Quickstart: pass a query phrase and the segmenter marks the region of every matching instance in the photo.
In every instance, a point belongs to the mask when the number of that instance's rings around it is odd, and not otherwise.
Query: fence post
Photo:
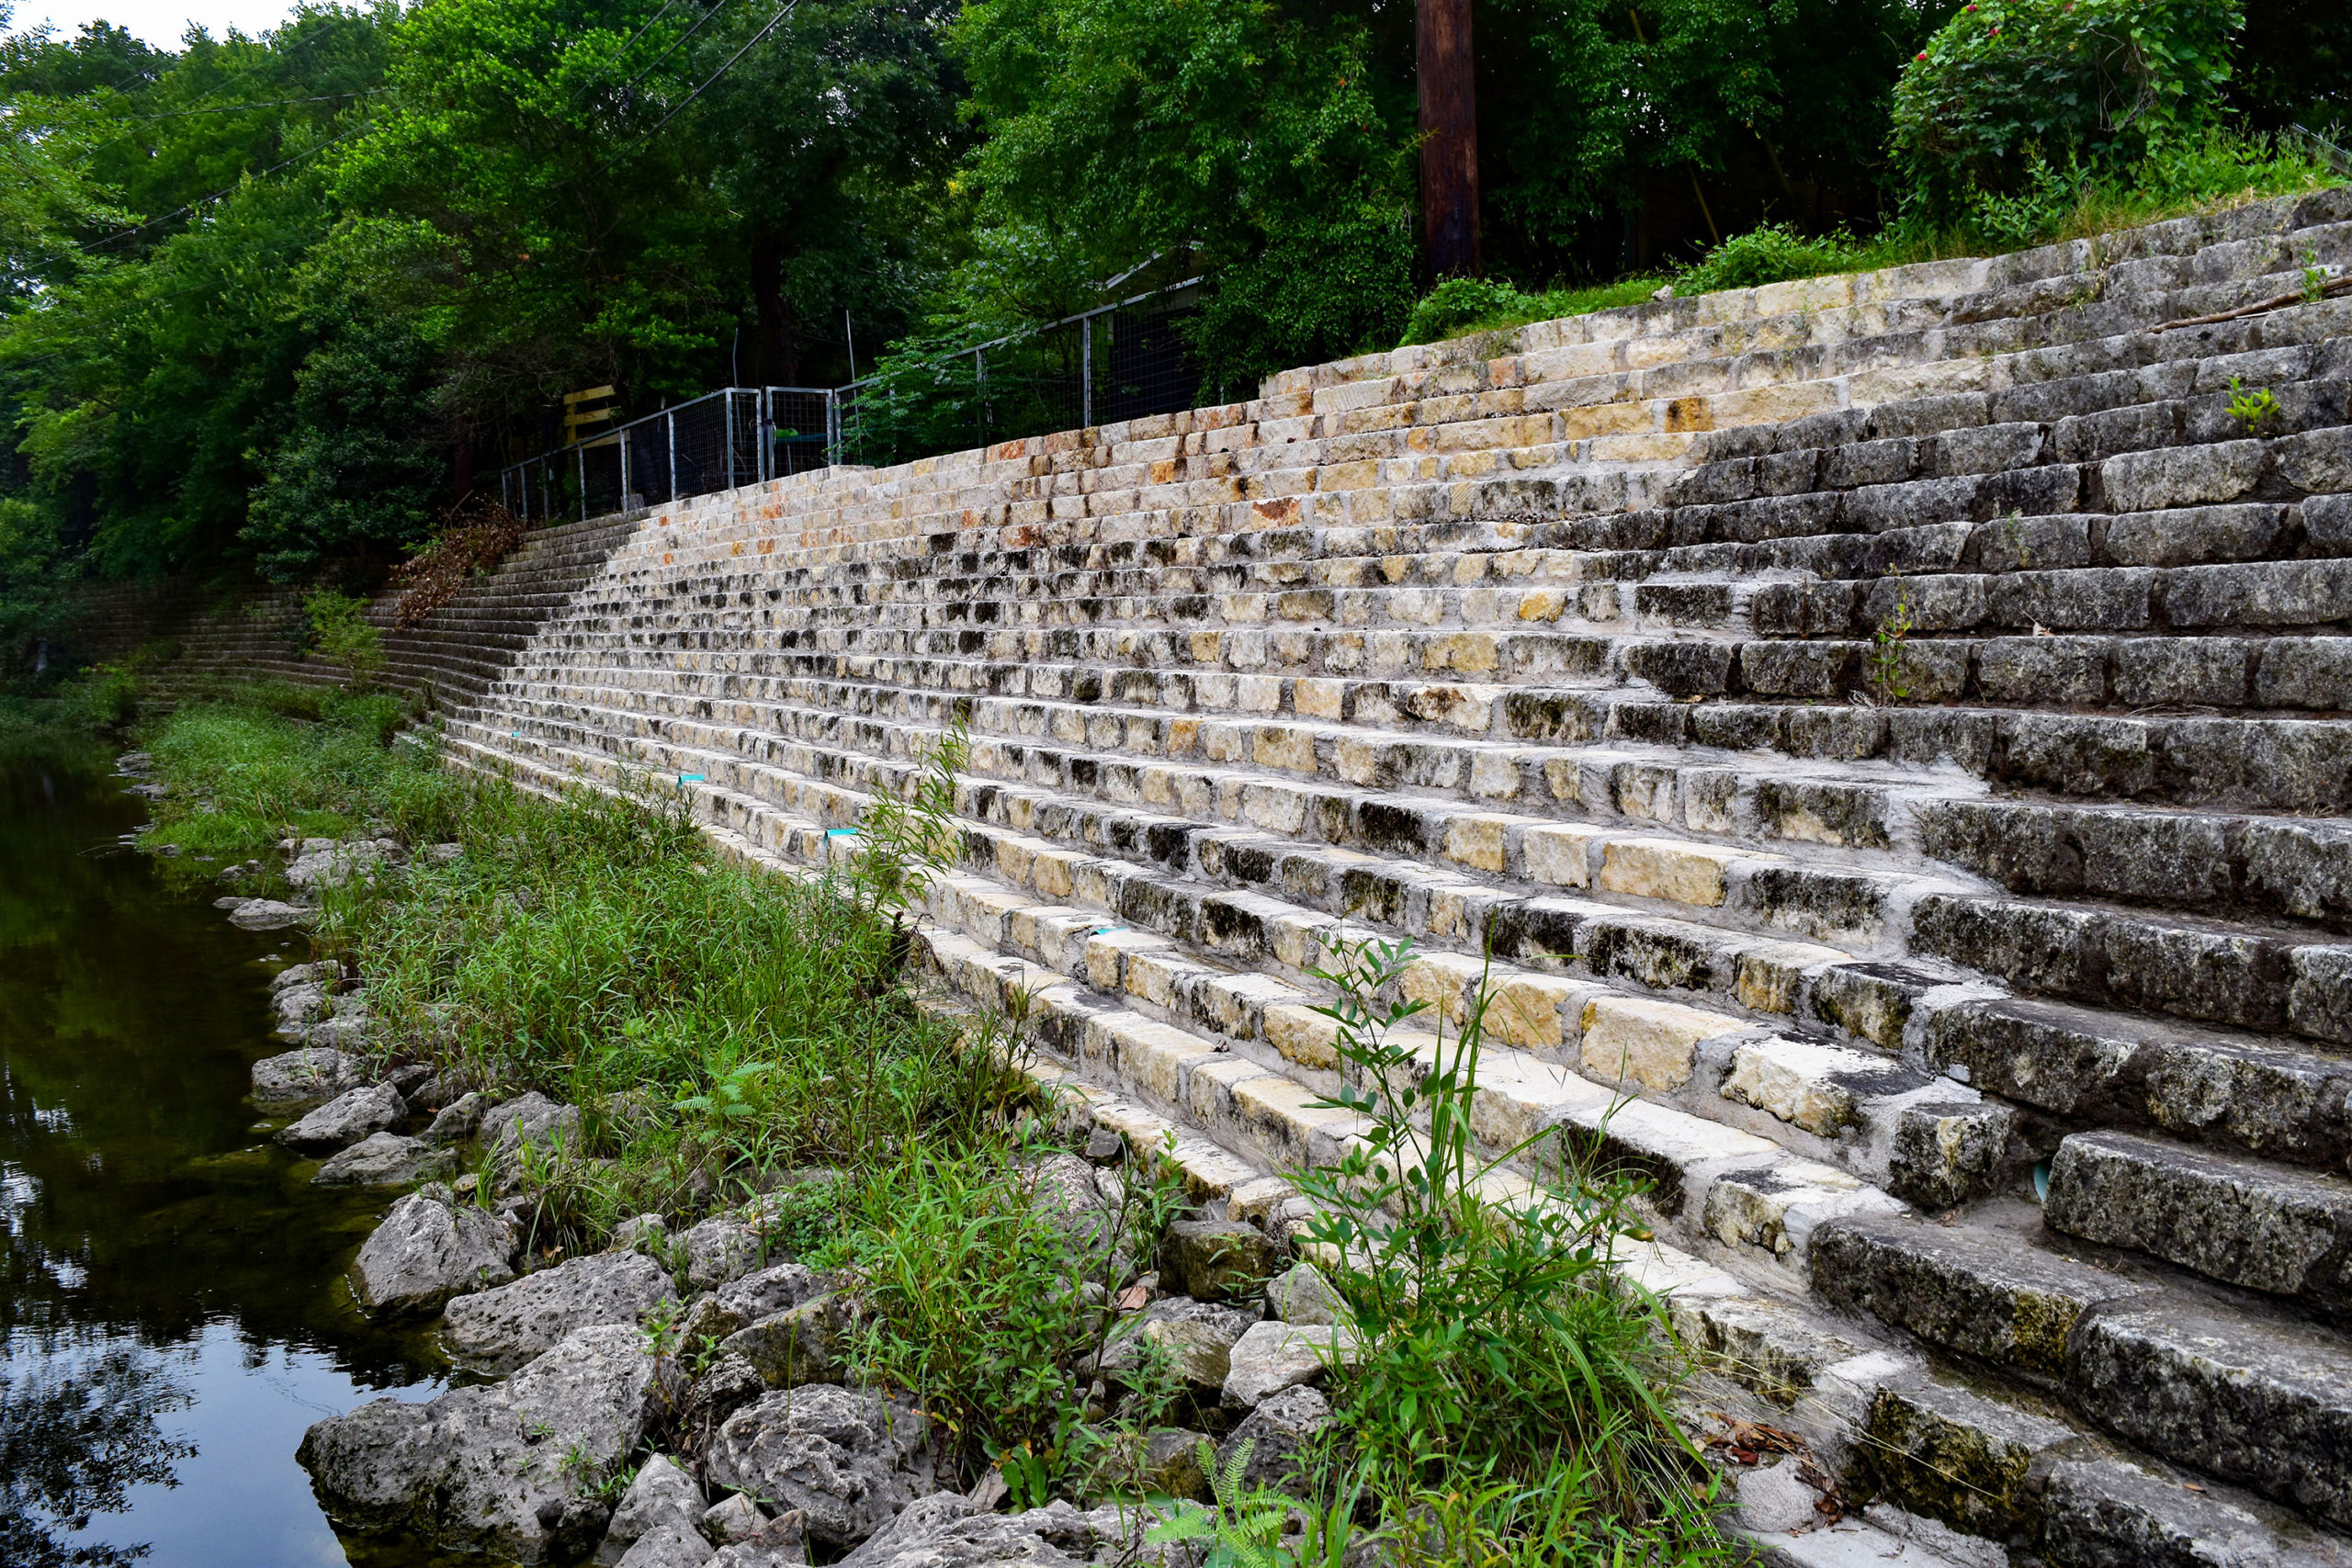
[[[581,519],[584,522],[588,516],[588,502],[585,474],[585,448],[583,445],[575,447],[580,492]]]
[[[1091,367],[1092,359],[1092,336],[1091,328],[1093,317],[1090,315],[1081,321],[1081,428],[1091,427],[1093,423],[1091,415],[1092,383]]]
[[[666,503],[674,504],[677,498],[678,483],[675,468],[676,457],[674,409],[665,411],[665,423],[667,429],[667,487],[669,493]]]
[[[775,443],[772,389],[763,386],[755,392],[755,405],[757,412],[757,474],[763,483],[775,477],[771,471]]]
[[[619,505],[621,511],[628,512],[630,490],[629,438],[626,425],[618,434],[619,439],[620,491]]]
[[[734,489],[734,449],[733,388],[721,394],[725,423],[724,433],[726,457],[724,490]]]

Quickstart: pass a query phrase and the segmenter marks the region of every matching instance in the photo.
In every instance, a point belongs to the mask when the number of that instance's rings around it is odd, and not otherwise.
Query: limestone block
[[[1736,1021],[1677,1004],[1627,997],[1607,996],[1588,1002],[1584,1010],[1579,1056],[1585,1069],[1606,1082],[1626,1082],[1655,1092],[1668,1092],[1690,1080],[1698,1045],[1708,1039],[1742,1031],[1747,1026]]]

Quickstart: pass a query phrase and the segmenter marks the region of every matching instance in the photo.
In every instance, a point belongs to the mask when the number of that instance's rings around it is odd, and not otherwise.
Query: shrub
[[[343,668],[351,687],[363,691],[371,685],[383,662],[379,633],[367,618],[368,600],[321,587],[306,596],[303,606],[312,645],[322,656]]]
[[[1677,293],[1688,294],[1746,288],[1849,270],[1865,264],[1860,250],[1844,237],[1807,238],[1788,225],[1769,223],[1722,243],[1675,281]]]
[[[2113,178],[2155,152],[2195,140],[2218,121],[2232,42],[2245,22],[2238,0],[1979,0],[1958,12],[1905,69],[1896,86],[1891,151],[1906,214],[1932,222],[1957,222],[1980,197],[2016,197],[2063,169]]]

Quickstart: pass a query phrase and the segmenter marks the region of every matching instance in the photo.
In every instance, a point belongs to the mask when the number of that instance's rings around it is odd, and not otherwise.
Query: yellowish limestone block
[[[1419,953],[1406,968],[1397,983],[1406,1000],[1423,1002],[1432,1013],[1456,1025],[1465,1015],[1467,1003],[1487,972],[1485,964],[1463,954],[1441,953]]]
[[[1786,1014],[1793,1013],[1804,971],[1816,964],[1845,960],[1850,955],[1838,950],[1809,943],[1778,942],[1762,944],[1741,953],[1736,975],[1735,994],[1741,1004],[1758,1011]]]
[[[1665,840],[1619,840],[1605,845],[1600,885],[1606,891],[1702,907],[1719,906],[1725,897],[1727,866],[1745,856],[1742,852],[1721,847]]]
[[[1338,1066],[1336,1044],[1339,1031],[1336,1021],[1317,1013],[1306,1005],[1293,1003],[1267,1007],[1262,1026],[1266,1039],[1284,1058],[1309,1068],[1330,1069]]]
[[[1697,1045],[1711,1037],[1740,1031],[1745,1025],[1727,1018],[1675,1004],[1635,998],[1609,997],[1593,999],[1584,1010],[1580,1059],[1585,1070],[1611,1082],[1632,1082],[1657,1093],[1679,1088],[1690,1079]]]
[[[1444,858],[1473,869],[1501,874],[1507,868],[1508,834],[1513,819],[1505,817],[1462,813],[1448,819],[1442,852]]]
[[[1518,973],[1497,977],[1491,983],[1489,1002],[1486,1017],[1487,1033],[1504,1043],[1524,1048],[1556,1049],[1564,1041],[1564,1009],[1577,1009],[1577,1000],[1589,987],[1551,976]]]
[[[1521,840],[1523,874],[1530,879],[1553,886],[1582,887],[1589,885],[1589,845],[1604,837],[1599,829],[1566,824],[1543,824],[1526,828]]]

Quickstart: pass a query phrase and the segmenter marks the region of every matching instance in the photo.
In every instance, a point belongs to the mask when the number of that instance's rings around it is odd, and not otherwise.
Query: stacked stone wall
[[[967,863],[933,887],[921,952],[940,982],[983,1004],[1023,990],[1035,1029],[1102,1122],[1140,1134],[1172,1129],[1202,1197],[1279,1230],[1291,1213],[1280,1169],[1342,1148],[1356,1123],[1315,1100],[1339,1084],[1317,964],[1334,938],[1411,938],[1420,954],[1403,984],[1433,1025],[1494,989],[1478,1134],[1496,1149],[1549,1129],[1649,1179],[1656,1237],[1624,1260],[1764,1420],[1804,1434],[1851,1506],[1956,1561],[2344,1562],[2352,1498],[2352,299],[2252,309],[2352,258],[2352,194],[2332,191],[2022,254],[1679,299],[1282,374],[1251,402],[998,446],[882,471],[831,470],[697,501],[628,524],[447,729],[456,755],[547,785],[639,770],[676,779],[733,852],[799,870],[855,851],[848,829],[960,718],[973,741],[958,795]],[[1860,1549],[1817,1533],[1779,1549],[1805,1562]]]

